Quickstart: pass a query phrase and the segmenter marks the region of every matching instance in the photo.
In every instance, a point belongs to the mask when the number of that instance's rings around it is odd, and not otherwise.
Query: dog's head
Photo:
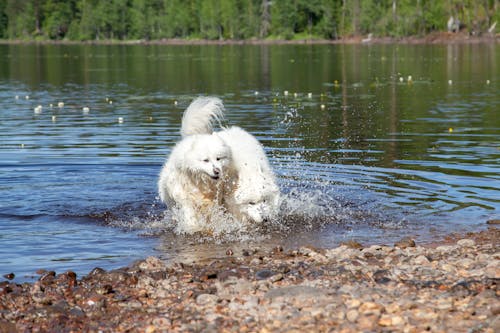
[[[206,175],[212,179],[217,180],[224,176],[226,170],[229,166],[231,159],[231,150],[220,137],[215,134],[205,135],[196,135],[189,137],[190,142],[190,146],[185,156],[187,165],[185,166],[191,171],[199,175]]]

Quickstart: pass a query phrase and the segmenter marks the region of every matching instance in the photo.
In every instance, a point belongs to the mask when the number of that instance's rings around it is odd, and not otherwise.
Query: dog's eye
[[[219,161],[225,159],[225,157],[223,156],[221,157],[217,157],[216,160]]]
[[[252,201],[247,204],[251,205],[255,205],[257,203]]]
[[[209,159],[207,158],[202,161],[208,163],[209,161]]]

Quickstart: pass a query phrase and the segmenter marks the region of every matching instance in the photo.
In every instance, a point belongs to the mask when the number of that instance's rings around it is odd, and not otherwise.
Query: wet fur
[[[177,227],[178,232],[192,233],[199,231],[209,231],[212,216],[220,216],[221,211],[228,213],[235,219],[241,222],[261,222],[273,217],[277,211],[279,199],[279,190],[262,146],[252,135],[237,126],[217,132],[213,132],[213,123],[220,120],[223,115],[223,104],[218,98],[202,97],[193,101],[184,114],[181,128],[182,140],[175,146],[160,173],[158,184],[160,199],[176,211]]]

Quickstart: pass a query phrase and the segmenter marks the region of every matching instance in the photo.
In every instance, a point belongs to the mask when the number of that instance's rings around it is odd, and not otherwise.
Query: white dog
[[[224,107],[220,99],[213,97],[199,97],[192,102],[183,115],[181,130],[182,139],[173,149],[160,174],[158,185],[161,200],[172,206],[177,213],[177,231],[189,233],[200,231],[210,231],[209,222],[219,216],[221,212],[228,213],[239,222],[260,222],[273,217],[277,214],[279,203],[279,189],[262,146],[252,135],[240,128],[234,127],[217,132],[213,131],[214,122],[220,122],[223,117]]]

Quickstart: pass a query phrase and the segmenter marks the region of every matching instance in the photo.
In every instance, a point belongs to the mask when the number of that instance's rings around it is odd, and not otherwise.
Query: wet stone
[[[381,284],[385,284],[391,282],[390,275],[390,271],[388,270],[378,270],[374,272],[373,277],[374,281],[377,283]]]
[[[473,247],[475,245],[475,241],[471,239],[462,239],[457,242],[457,244],[458,246],[463,247]]]
[[[0,333],[13,333],[18,331],[15,324],[12,323],[7,321],[0,318]]]
[[[15,274],[13,273],[10,273],[3,275],[4,278],[8,280],[13,280],[15,278]]]
[[[410,247],[415,247],[416,245],[415,241],[411,238],[404,238],[399,241],[395,243],[395,247],[401,248],[404,249]]]
[[[264,269],[265,270],[261,270],[256,273],[255,276],[257,280],[264,280],[269,278],[276,274],[274,272],[270,270]]]
[[[39,281],[45,283],[49,283],[55,279],[56,273],[53,271],[47,271],[40,276]]]
[[[106,272],[104,269],[97,267],[93,269],[89,272],[88,276],[93,276],[102,274]]]
[[[137,265],[108,272],[101,271],[79,278],[67,272],[46,281],[18,284],[7,281],[0,282],[0,331],[13,331],[11,323],[15,323],[15,331],[26,332],[36,331],[171,332],[181,331],[232,332],[434,332],[498,332],[496,318],[500,312],[496,286],[499,274],[497,232],[488,230],[486,234],[471,234],[461,243],[449,241],[439,248],[419,246],[403,248],[374,245],[360,250],[344,246],[323,250],[303,249],[265,253],[261,251],[241,257],[226,256],[213,262],[194,262],[182,265],[174,264],[163,266],[160,260],[152,259]]]
[[[218,300],[218,296],[217,295],[209,294],[199,294],[196,299],[196,303],[199,305],[214,305],[216,304]]]
[[[345,246],[352,249],[362,249],[363,247],[364,246],[360,243],[352,240],[348,240],[350,241],[341,242],[341,245]]]

